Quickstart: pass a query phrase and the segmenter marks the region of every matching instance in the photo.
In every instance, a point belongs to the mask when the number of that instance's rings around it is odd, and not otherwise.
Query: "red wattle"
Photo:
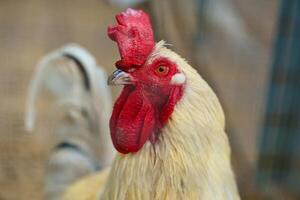
[[[141,90],[137,88],[133,88],[132,86],[125,86],[119,98],[115,104],[112,116],[110,122],[111,135],[113,143],[116,149],[121,153],[137,152],[145,143],[149,138],[154,129],[155,121],[154,110],[151,105],[148,99],[142,96]]]

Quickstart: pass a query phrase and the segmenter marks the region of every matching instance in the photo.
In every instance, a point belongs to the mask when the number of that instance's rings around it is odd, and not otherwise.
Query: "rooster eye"
[[[167,75],[169,71],[169,67],[165,66],[158,66],[155,71],[157,75],[162,76],[163,76]]]

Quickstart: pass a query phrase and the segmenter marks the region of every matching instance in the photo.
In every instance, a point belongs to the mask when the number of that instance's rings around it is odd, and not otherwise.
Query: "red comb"
[[[148,56],[151,52],[155,45],[151,23],[149,17],[146,13],[141,10],[136,10],[129,8],[126,11],[116,15],[117,25],[108,27],[108,35],[113,41],[117,42],[121,58],[122,59],[115,63],[118,68],[126,71],[131,68],[136,67],[134,68],[140,67],[145,63]]]

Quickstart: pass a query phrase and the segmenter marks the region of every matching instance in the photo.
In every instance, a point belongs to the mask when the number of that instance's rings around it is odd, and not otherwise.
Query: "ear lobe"
[[[161,112],[160,113],[160,118],[161,126],[162,126],[166,123],[173,112],[176,104],[181,98],[183,94],[183,87],[181,86],[176,86],[171,92],[168,100],[164,106]]]
[[[171,80],[171,84],[177,85],[181,85],[185,83],[186,79],[186,76],[181,72],[182,73],[177,73],[173,75]]]

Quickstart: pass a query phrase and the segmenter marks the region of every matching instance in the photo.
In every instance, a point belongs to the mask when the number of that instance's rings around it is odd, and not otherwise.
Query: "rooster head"
[[[121,58],[116,64],[117,70],[108,78],[108,84],[115,85],[125,85],[114,106],[113,112],[110,121],[110,127],[112,140],[115,147],[120,153],[130,153],[139,151],[148,140],[154,145],[157,141],[162,129],[170,117],[177,102],[182,98],[185,80],[185,76],[174,61],[167,56],[161,55],[156,50],[162,43],[155,44],[150,20],[147,14],[140,10],[129,9],[116,16],[117,25],[108,27],[108,34],[111,39],[117,43]]]

